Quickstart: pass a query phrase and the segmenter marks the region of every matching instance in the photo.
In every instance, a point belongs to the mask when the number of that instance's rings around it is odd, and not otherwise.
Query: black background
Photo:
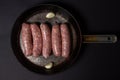
[[[40,0],[1,0],[0,3],[0,80],[115,80],[120,79],[119,77],[120,71],[120,42],[119,38],[120,34],[120,4],[119,0],[68,0]],[[83,44],[81,50],[80,54],[81,54],[79,58],[74,65],[70,68],[62,72],[56,74],[50,75],[44,75],[35,73],[30,71],[21,65],[16,58],[13,53],[10,40],[11,32],[13,25],[18,16],[23,12],[28,9],[36,5],[38,5],[42,3],[50,3],[52,2],[62,6],[69,10],[76,18],[78,21],[82,23],[81,30],[83,35],[84,34],[116,34],[118,37],[118,42],[114,44]]]

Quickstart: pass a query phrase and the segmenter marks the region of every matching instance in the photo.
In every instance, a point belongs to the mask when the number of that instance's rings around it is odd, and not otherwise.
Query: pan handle
[[[117,36],[115,35],[84,35],[82,36],[83,38],[83,43],[116,43],[117,41]]]

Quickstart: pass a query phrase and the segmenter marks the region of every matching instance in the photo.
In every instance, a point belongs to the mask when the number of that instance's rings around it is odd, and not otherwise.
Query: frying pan
[[[32,9],[27,10],[18,17],[13,27],[11,35],[11,43],[13,51],[16,57],[21,64],[28,69],[34,72],[45,74],[50,74],[62,71],[66,69],[72,65],[78,57],[80,53],[81,45],[83,43],[114,43],[118,40],[117,39],[116,35],[82,35],[81,32],[80,26],[78,22],[73,16],[71,13],[70,13],[65,9],[57,5],[49,4],[41,4],[41,5],[34,7],[30,8]],[[30,56],[28,57],[23,54],[21,42],[21,27],[23,22],[31,23],[35,23],[39,25],[40,24],[44,22],[46,22],[49,26],[49,23],[52,24],[56,23],[54,22],[61,23],[67,23],[70,30],[71,43],[71,47],[70,56],[67,58],[60,57],[56,57],[53,55],[49,55],[51,56],[46,59],[41,56],[37,58]],[[50,12],[54,13],[55,17],[51,18],[46,18],[46,14],[47,16],[49,12]],[[52,68],[48,69],[45,66],[49,64],[50,63],[52,64]]]

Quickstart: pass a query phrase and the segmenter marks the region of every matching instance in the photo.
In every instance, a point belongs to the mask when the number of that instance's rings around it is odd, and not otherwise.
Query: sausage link
[[[51,52],[52,45],[51,44],[51,34],[49,26],[46,24],[41,24],[40,26],[42,34],[43,42],[43,44],[42,53],[45,58],[49,57],[49,56]]]
[[[70,34],[67,24],[61,24],[60,26],[61,30],[62,44],[62,56],[66,58],[69,57],[70,51],[70,44],[71,46],[70,39]]]
[[[27,56],[32,55],[32,39],[31,32],[30,25],[26,23],[23,23],[22,25],[21,36],[22,40],[22,44],[24,49],[23,53]]]
[[[40,28],[35,24],[30,24],[31,32],[32,30],[33,43],[33,56],[37,57],[41,54],[42,48],[42,37]]]
[[[56,25],[53,25],[52,30],[52,49],[55,56],[59,56],[62,55],[62,46],[61,37],[60,26],[58,24],[54,24]]]

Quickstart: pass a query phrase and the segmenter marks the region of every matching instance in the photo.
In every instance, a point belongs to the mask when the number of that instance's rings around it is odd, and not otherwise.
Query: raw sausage
[[[66,57],[65,58],[69,57],[70,51],[70,44],[71,46],[70,41],[70,34],[69,29],[67,25],[68,24],[64,24],[64,23],[60,25],[61,30],[62,44],[62,57]]]
[[[30,25],[26,23],[23,23],[22,25],[21,36],[22,40],[22,44],[24,49],[23,53],[27,56],[32,55],[32,39],[31,32]]]
[[[30,24],[31,32],[32,32],[33,42],[33,56],[37,57],[41,54],[42,48],[42,38],[41,31],[39,27],[40,26],[38,26],[35,24]]]
[[[53,25],[52,30],[52,49],[55,56],[61,56],[62,54],[62,46],[61,37],[60,26],[58,24],[54,24],[56,25]]]
[[[50,29],[48,25],[43,23],[43,24],[40,25],[40,27],[42,34],[43,44],[42,53],[45,58],[48,58],[51,52],[52,45],[51,44],[51,34]]]

